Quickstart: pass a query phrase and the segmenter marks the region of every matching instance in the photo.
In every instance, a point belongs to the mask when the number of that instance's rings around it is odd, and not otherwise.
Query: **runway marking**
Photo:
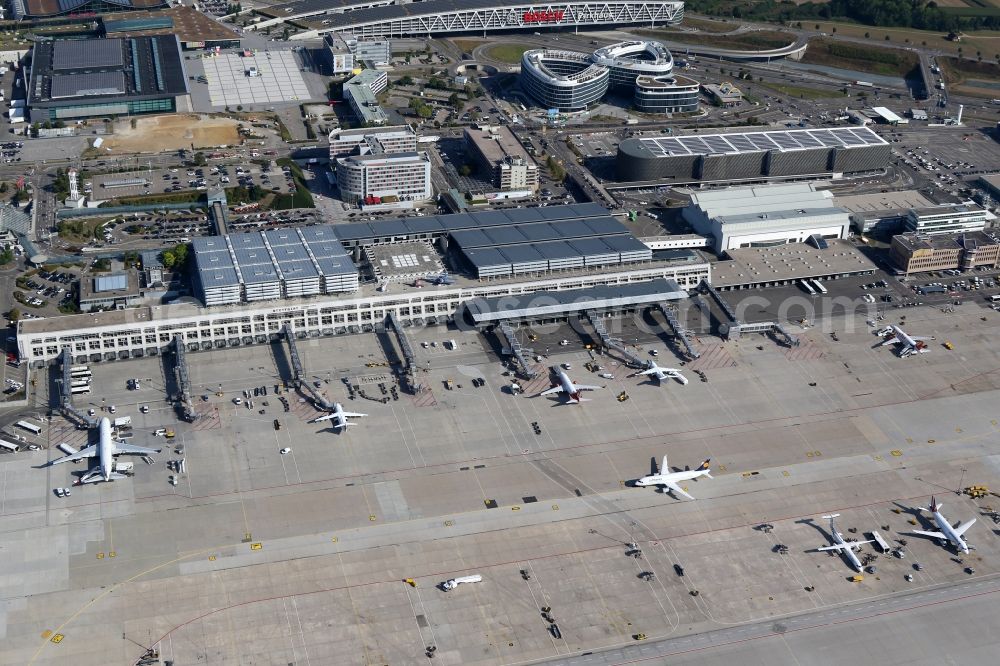
[[[411,396],[411,400],[415,407],[432,407],[437,405],[436,398],[431,387],[425,386],[415,395]]]
[[[192,430],[201,431],[215,429],[221,429],[222,425],[218,407],[214,405],[207,408],[199,405],[200,409],[195,408],[199,416],[194,422]]]
[[[793,347],[786,350],[785,355],[786,359],[790,361],[815,360],[825,357],[826,355],[825,351],[813,342],[808,340],[796,347]]]
[[[700,348],[701,357],[688,363],[687,367],[693,370],[706,370],[730,367],[735,367],[737,364],[727,349],[722,345],[705,345]]]

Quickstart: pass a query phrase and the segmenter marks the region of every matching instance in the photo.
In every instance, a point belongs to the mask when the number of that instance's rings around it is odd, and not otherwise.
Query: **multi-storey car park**
[[[600,100],[609,91],[628,91],[633,93],[633,103],[637,110],[645,112],[662,113],[692,112],[697,110],[699,102],[699,85],[696,81],[673,74],[673,58],[665,46],[655,41],[631,41],[606,46],[590,54],[554,49],[538,49],[525,52],[522,58],[520,79],[522,88],[545,107],[568,111],[580,110]]]
[[[75,358],[87,361],[124,359],[161,354],[179,335],[190,351],[251,345],[277,339],[286,324],[302,339],[371,331],[391,314],[404,326],[444,323],[452,320],[463,304],[473,299],[486,299],[548,291],[584,291],[596,287],[644,283],[665,279],[682,289],[693,289],[710,275],[709,263],[693,251],[672,251],[665,259],[640,244],[603,208],[593,203],[530,209],[517,209],[339,225],[335,231],[342,247],[359,266],[343,273],[363,272],[363,281],[354,292],[338,294],[317,293],[264,302],[201,306],[189,302],[22,321],[18,323],[18,343],[21,357],[36,367],[55,358],[67,347]],[[418,254],[446,254],[464,270],[433,286],[419,282],[420,270],[439,271],[440,262],[413,261],[415,242],[421,246]],[[417,283],[397,280],[385,291],[385,274],[394,269]],[[377,271],[364,260],[373,255],[387,263]],[[261,257],[253,266],[274,266],[271,257]],[[483,246],[483,234],[495,244],[494,248]],[[283,295],[281,283],[271,275],[270,280]]]
[[[867,127],[835,127],[820,129],[753,131],[668,137],[628,138],[619,145],[616,163],[616,172],[619,182],[713,182],[752,181],[874,172],[882,171],[888,166],[891,155],[891,146]]]
[[[684,3],[675,1],[655,2],[636,0],[616,0],[600,2],[557,2],[540,6],[509,0],[428,0],[424,2],[404,2],[400,0],[296,0],[253,10],[265,19],[247,28],[259,30],[289,21],[308,29],[293,35],[291,39],[313,39],[325,33],[349,34],[358,37],[398,37],[493,31],[534,30],[545,27],[577,28],[590,26],[651,25],[678,24],[683,19]]]

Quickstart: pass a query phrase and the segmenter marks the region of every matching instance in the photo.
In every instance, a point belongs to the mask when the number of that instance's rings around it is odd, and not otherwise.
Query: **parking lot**
[[[173,193],[190,190],[205,191],[211,188],[258,187],[266,191],[286,193],[295,185],[288,171],[273,164],[265,168],[255,162],[245,165],[230,166],[220,165],[184,168],[156,169],[119,173],[97,174],[84,184],[84,191],[92,199],[98,201],[128,197]]]
[[[249,56],[226,52],[218,56],[203,58],[203,63],[212,105],[216,107],[233,107],[242,106],[248,108],[266,107],[278,103],[300,103],[310,100],[312,96],[300,72],[301,68],[296,53],[290,50],[259,51]],[[253,67],[255,75],[248,75]]]

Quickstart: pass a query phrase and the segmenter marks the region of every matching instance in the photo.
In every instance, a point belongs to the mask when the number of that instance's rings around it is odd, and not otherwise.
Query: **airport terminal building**
[[[888,166],[891,156],[891,146],[867,127],[832,127],[834,128],[741,132],[663,137],[628,138],[619,145],[616,166],[617,180],[625,182],[666,182],[681,183],[751,181],[842,175],[883,171]]]
[[[353,290],[337,294],[315,289],[308,270],[286,273],[282,257],[272,258],[266,248],[243,248],[235,260],[228,247],[209,248],[230,270],[227,301],[210,307],[187,302],[95,313],[19,321],[17,334],[20,357],[35,366],[56,358],[67,347],[76,360],[87,362],[159,355],[179,336],[190,351],[244,346],[277,340],[286,324],[302,339],[372,331],[391,313],[404,327],[450,322],[463,304],[471,300],[552,291],[590,290],[594,287],[639,284],[666,278],[688,291],[710,277],[710,264],[691,250],[659,259],[626,233],[609,234],[608,224],[619,223],[603,208],[593,203],[530,209],[514,209],[347,224],[335,227],[340,246],[354,260],[338,263],[347,279],[360,280]],[[390,290],[380,290],[364,257],[373,255],[386,262],[386,269],[407,272],[407,280],[414,279],[414,244],[419,245],[421,254],[453,253],[457,261],[489,267],[493,275],[479,278],[473,271],[452,275],[446,283],[411,286],[407,281],[396,281]],[[518,247],[499,264],[484,255],[478,262],[478,233],[501,234],[499,250]],[[250,301],[240,295],[244,289],[231,265],[237,263],[246,283],[245,265],[261,275],[260,300]],[[591,240],[617,237],[627,245],[597,247]],[[451,239],[467,231],[462,248],[451,249]],[[288,291],[289,279],[300,279],[294,286],[304,288],[300,296]],[[330,227],[309,227],[280,233],[310,233]],[[312,260],[305,254],[296,265],[307,269]],[[270,243],[269,232],[247,235]],[[200,257],[196,259],[199,273],[203,268]]]

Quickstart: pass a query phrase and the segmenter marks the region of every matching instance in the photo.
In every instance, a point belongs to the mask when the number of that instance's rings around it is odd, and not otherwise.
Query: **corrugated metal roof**
[[[75,74],[65,74],[53,75],[50,80],[50,98],[55,99],[90,96],[117,95],[124,95],[127,91],[124,72],[120,71],[110,71]]]

